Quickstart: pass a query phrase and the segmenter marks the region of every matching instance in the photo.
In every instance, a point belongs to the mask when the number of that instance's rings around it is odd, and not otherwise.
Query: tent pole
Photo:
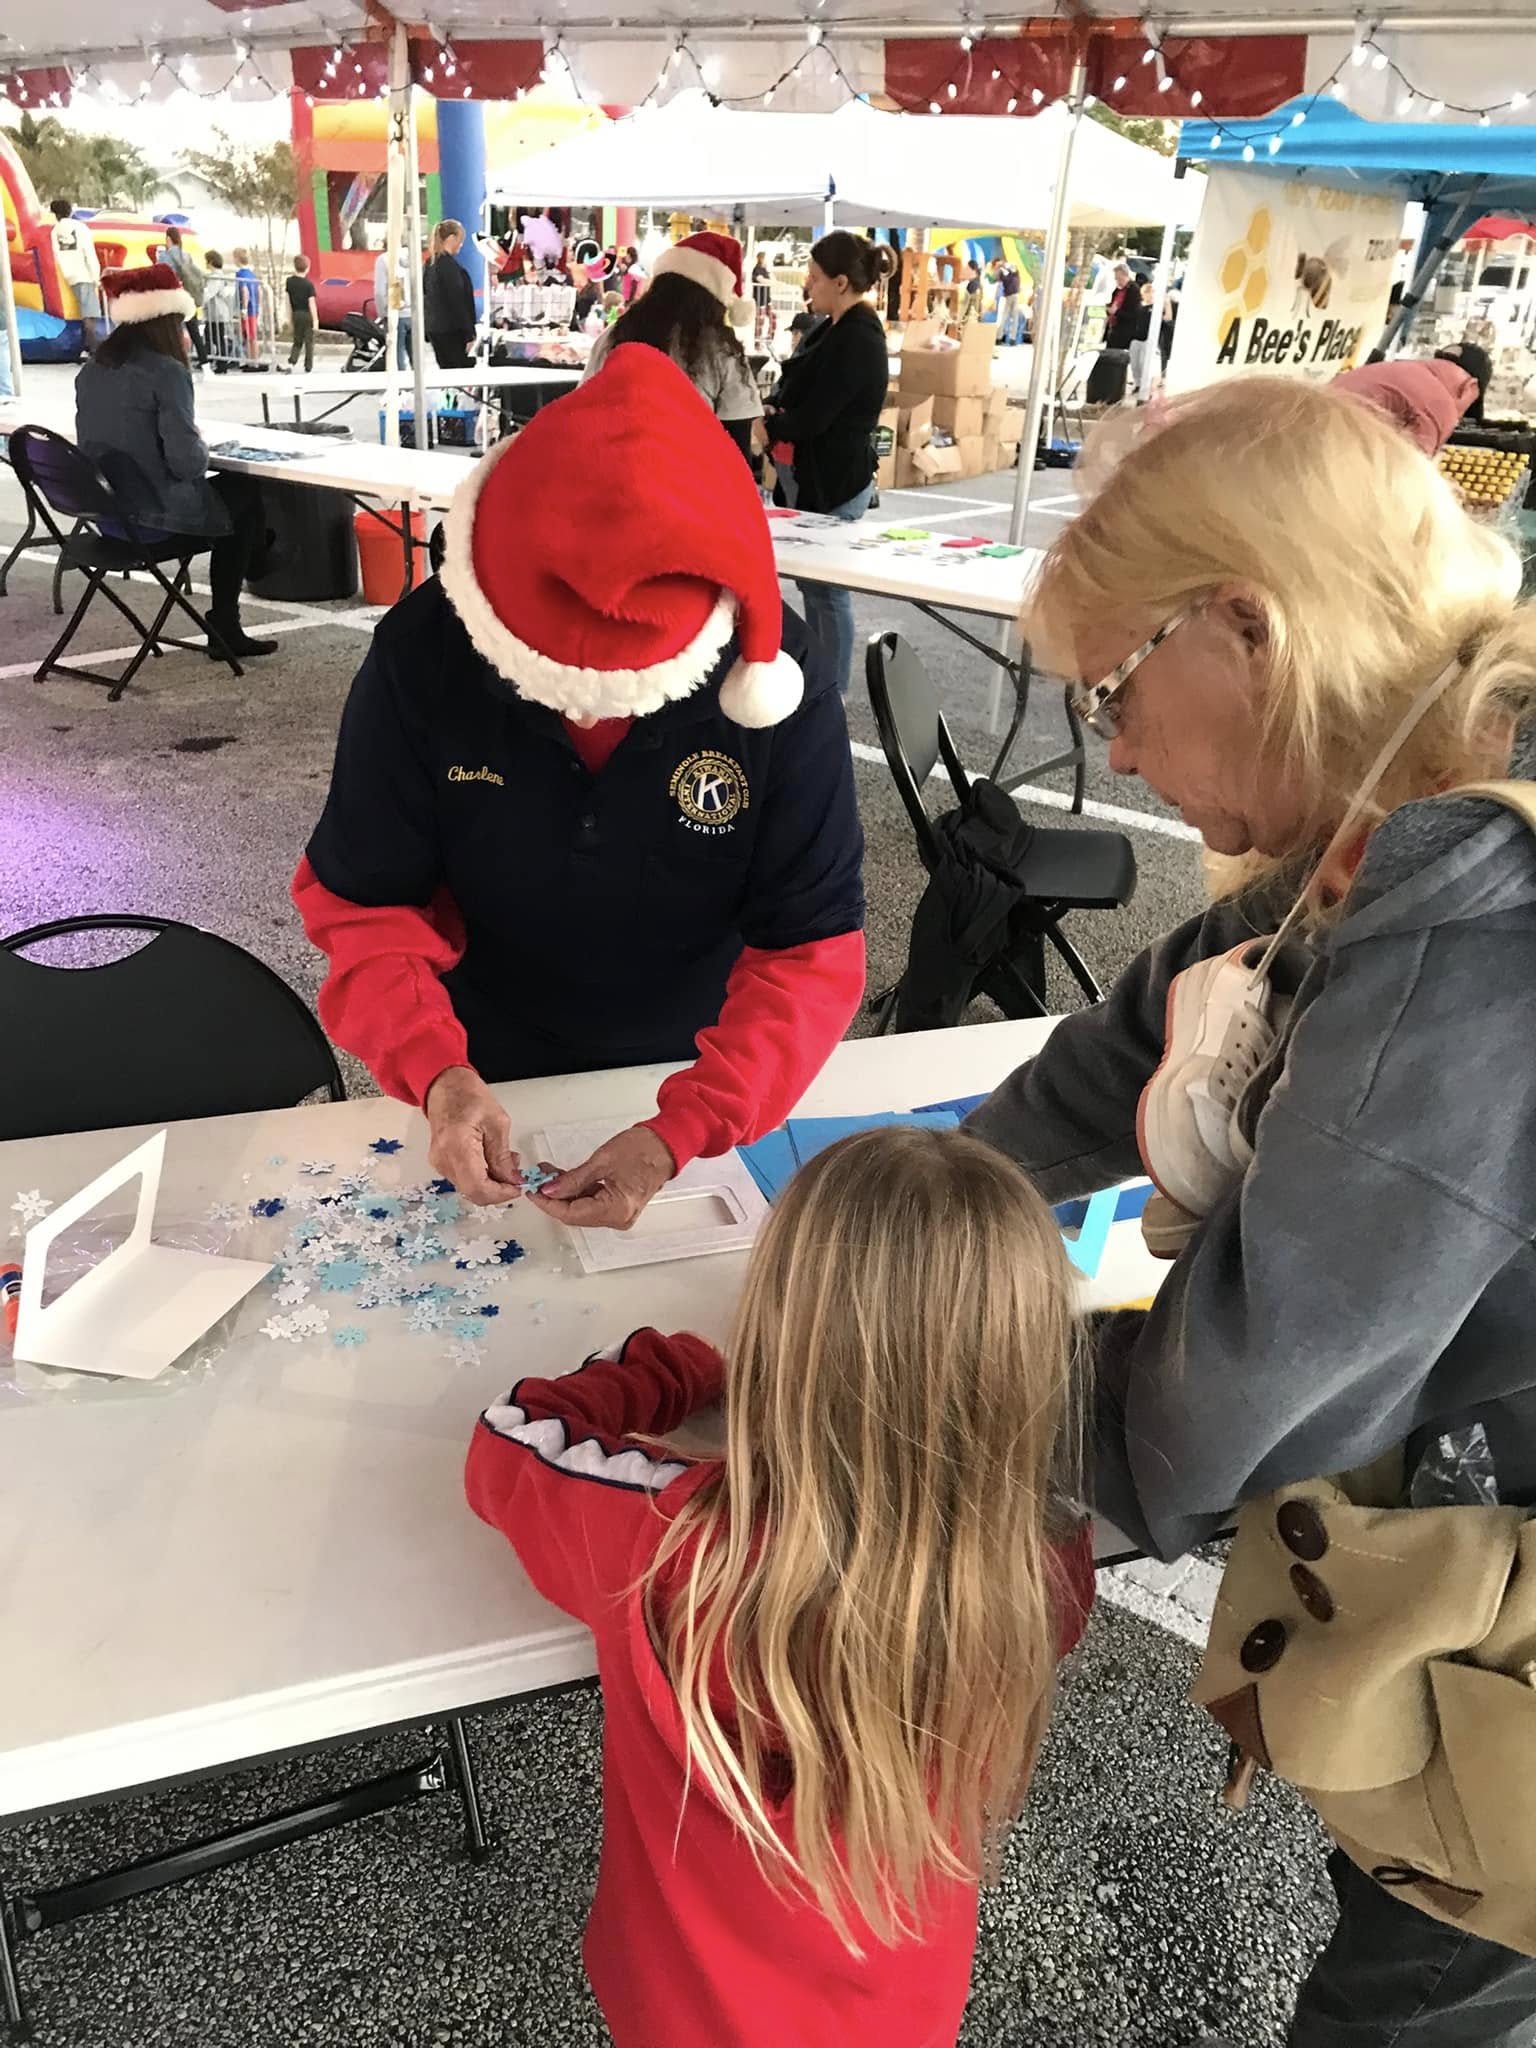
[[[1399,305],[1389,318],[1377,345],[1376,353],[1384,355],[1409,329],[1422,300],[1457,241],[1482,210],[1474,198],[1454,206],[1444,220],[1444,225],[1438,233],[1434,232],[1433,210],[1426,221],[1426,239],[1427,248]]]
[[[1165,224],[1154,281],[1147,342],[1137,395],[1143,403],[1150,394],[1156,370],[1160,368],[1159,334],[1170,283],[1174,248],[1178,230],[1175,222],[1171,217]]]
[[[1048,391],[1054,388],[1070,207],[1069,185],[1072,160],[1079,125],[1083,119],[1087,68],[1081,55],[1074,62],[1067,98],[1070,116],[1064,125],[1051,217],[1035,299],[1036,308],[1030,377],[1010,528],[1010,543],[1023,545],[1041,426]]]
[[[406,163],[405,126],[410,116],[408,36],[404,24],[396,22],[391,33],[389,57],[389,104],[387,174],[387,222],[385,252],[386,280],[385,306],[377,309],[382,315],[386,330],[384,410],[386,446],[399,446],[397,339],[400,310],[399,262]],[[425,446],[423,423],[418,415],[416,422],[417,446]]]
[[[821,231],[823,236],[830,234],[835,226],[836,203],[835,188],[830,185],[823,202]]]
[[[413,381],[413,402],[418,420],[424,416],[426,403],[424,379],[426,342],[424,328],[422,261],[423,241],[420,201],[420,180],[416,88],[408,81],[406,93],[406,218],[408,233],[408,259],[406,267],[406,292],[410,315],[410,349]]]
[[[4,328],[3,339],[8,350],[12,392],[20,397],[22,390],[22,365],[19,332],[8,248],[0,246],[0,315]]]

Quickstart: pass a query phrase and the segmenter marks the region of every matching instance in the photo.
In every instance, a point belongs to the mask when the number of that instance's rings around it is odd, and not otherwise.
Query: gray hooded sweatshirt
[[[1257,1117],[1255,1159],[1170,1270],[1151,1310],[1095,1319],[1096,1507],[1157,1554],[1172,1558],[1212,1533],[1235,1502],[1363,1463],[1395,1446],[1478,1421],[1484,1426],[1504,1503],[1536,1504],[1536,835],[1508,810],[1453,794],[1406,805],[1377,827],[1339,919],[1314,939],[1278,1057],[1253,1085],[1268,1092]],[[1103,1004],[1063,1020],[1044,1048],[967,1119],[967,1127],[1021,1164],[1053,1202],[1141,1174],[1135,1131],[1137,1099],[1162,1057],[1168,983],[1187,966],[1275,928],[1275,919],[1227,902],[1191,921],[1134,961]],[[1532,772],[1524,747],[1513,773]]]

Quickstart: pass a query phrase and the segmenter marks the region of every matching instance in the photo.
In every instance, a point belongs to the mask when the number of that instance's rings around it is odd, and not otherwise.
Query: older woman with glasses
[[[1518,603],[1519,564],[1392,423],[1354,400],[1297,381],[1238,380],[1175,403],[1137,440],[1048,554],[1025,624],[1036,649],[1082,684],[1077,700],[1117,773],[1140,776],[1197,829],[1212,857],[1213,906],[1134,961],[1102,1006],[1070,1017],[969,1121],[1059,1201],[1149,1171],[1163,1193],[1148,1238],[1178,1258],[1150,1310],[1096,1319],[1097,1506],[1159,1555],[1173,1557],[1217,1530],[1234,1505],[1390,1455],[1402,1461],[1404,1492],[1383,1507],[1421,1507],[1416,1481],[1439,1446],[1478,1443],[1478,1480],[1516,1512],[1536,1506],[1536,834],[1469,784],[1536,774],[1536,613]],[[1536,2042],[1536,1961],[1463,1925],[1475,1902],[1437,1887],[1433,1852],[1419,1841],[1376,1871],[1334,1854],[1339,1927],[1299,1995],[1292,2048],[1443,2048]],[[1278,1551],[1296,1586],[1243,1644],[1243,1671],[1265,1673],[1305,1642],[1320,1655],[1359,1621],[1331,1602],[1348,1560],[1302,1566]],[[1279,1541],[1314,1561],[1324,1553],[1293,1517]],[[1256,1714],[1237,1739],[1264,1762]]]

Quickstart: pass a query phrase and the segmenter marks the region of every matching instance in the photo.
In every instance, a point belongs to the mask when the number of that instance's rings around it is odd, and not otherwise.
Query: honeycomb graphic
[[[1260,206],[1253,211],[1244,238],[1229,247],[1220,264],[1218,278],[1223,297],[1216,318],[1216,337],[1219,348],[1234,320],[1255,314],[1263,304],[1269,285],[1267,254],[1272,230],[1272,220],[1268,208]]]

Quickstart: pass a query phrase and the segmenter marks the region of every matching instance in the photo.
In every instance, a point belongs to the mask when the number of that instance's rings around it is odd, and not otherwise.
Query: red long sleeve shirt
[[[801,621],[785,610],[784,643],[808,671],[803,705],[777,727],[749,732],[726,721],[710,688],[644,718],[576,727],[491,677],[438,586],[426,585],[382,621],[343,714],[330,795],[292,887],[308,935],[330,962],[318,1007],[333,1040],[362,1059],[387,1093],[417,1105],[445,1067],[476,1064],[492,1080],[698,1056],[660,1088],[654,1127],[680,1166],[773,1129],[792,1110],[845,1031],[864,988],[860,836],[843,712]]]
[[[474,1511],[509,1538],[539,1592],[593,1629],[604,1693],[604,1835],[598,1883],[583,1948],[587,1971],[619,2048],[953,2048],[967,1994],[976,1932],[977,1887],[957,1882],[935,1888],[920,1937],[887,1946],[865,1930],[862,1958],[853,1956],[817,1907],[768,1884],[739,1831],[698,1781],[686,1782],[683,1723],[672,1687],[652,1647],[637,1587],[670,1519],[714,1465],[670,1456],[635,1436],[664,1434],[721,1396],[722,1361],[701,1338],[643,1330],[563,1379],[525,1380],[480,1419],[467,1457],[466,1490]],[[1062,1652],[1078,1639],[1093,1597],[1091,1545],[1085,1530],[1079,1544],[1059,1554]]]

